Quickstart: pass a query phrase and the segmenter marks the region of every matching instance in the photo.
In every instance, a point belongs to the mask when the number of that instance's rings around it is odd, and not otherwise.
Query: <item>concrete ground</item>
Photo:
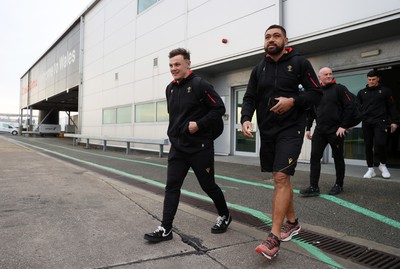
[[[336,268],[364,268],[334,256],[335,263],[322,262],[303,250],[299,245],[292,242],[282,243],[280,255],[273,261],[266,260],[253,250],[265,236],[264,232],[234,221],[226,233],[215,235],[210,233],[210,227],[215,223],[215,215],[197,208],[181,203],[174,224],[174,240],[153,244],[142,239],[144,234],[153,230],[158,226],[162,211],[163,197],[134,187],[121,181],[94,172],[85,168],[62,161],[20,144],[4,136],[0,136],[0,243],[0,268],[166,268]]]

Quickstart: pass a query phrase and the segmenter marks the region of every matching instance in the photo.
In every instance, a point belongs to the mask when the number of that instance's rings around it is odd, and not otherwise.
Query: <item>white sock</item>
[[[380,163],[380,166],[387,166],[384,164]]]
[[[369,167],[368,170],[370,171],[374,171],[374,168],[373,167]]]

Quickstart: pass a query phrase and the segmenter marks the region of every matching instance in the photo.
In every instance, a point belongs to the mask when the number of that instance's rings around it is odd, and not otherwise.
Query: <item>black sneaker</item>
[[[337,184],[335,184],[331,189],[329,192],[329,195],[336,195],[342,192],[343,191],[343,187],[342,187]]]
[[[167,231],[164,227],[160,226],[158,226],[158,227],[154,232],[145,234],[144,237],[144,239],[149,241],[152,242],[158,242],[170,240],[173,238],[172,229],[172,228]]]
[[[230,214],[229,215],[227,218],[225,215],[221,217],[222,216],[218,216],[217,221],[216,219],[216,224],[211,228],[211,232],[214,233],[222,233],[226,232],[227,229],[232,220],[232,218]]]
[[[307,187],[306,189],[300,190],[300,197],[309,197],[318,196],[320,195],[320,191],[318,187],[316,188],[312,186]]]

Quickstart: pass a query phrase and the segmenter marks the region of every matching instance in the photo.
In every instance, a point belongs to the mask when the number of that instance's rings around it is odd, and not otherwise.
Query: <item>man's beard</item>
[[[274,47],[276,48],[272,49],[265,48],[265,52],[270,55],[278,55],[284,50],[284,46],[276,46]]]

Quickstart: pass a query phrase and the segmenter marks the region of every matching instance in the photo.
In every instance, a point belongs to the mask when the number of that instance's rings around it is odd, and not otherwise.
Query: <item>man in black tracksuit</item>
[[[391,133],[395,132],[398,126],[399,119],[394,98],[390,89],[380,85],[380,74],[376,71],[372,70],[367,74],[368,82],[367,87],[359,91],[357,97],[362,106],[362,114],[363,118],[362,123],[362,127],[364,139],[366,158],[368,170],[363,177],[366,178],[371,178],[376,176],[374,169],[373,154],[374,143],[377,151],[380,164],[378,167],[382,174],[382,178],[390,178],[391,176],[386,166],[387,155],[386,146],[389,128]]]
[[[322,94],[318,84],[318,80],[310,63],[305,57],[301,56],[291,48],[285,48],[288,41],[285,29],[279,25],[271,25],[265,33],[264,47],[266,54],[263,60],[252,70],[247,89],[243,99],[241,122],[243,134],[247,137],[253,137],[252,132],[251,120],[255,111],[257,112],[257,121],[260,133],[261,143],[260,154],[261,168],[263,172],[272,172],[274,179],[274,193],[272,213],[272,229],[266,240],[256,248],[257,252],[270,259],[276,256],[280,248],[280,241],[288,241],[302,229],[294,213],[293,189],[290,180],[290,176],[294,175],[296,164],[303,144],[306,121],[306,110],[319,103]],[[283,230],[280,229],[286,216],[287,221]],[[298,90],[301,86],[305,89],[302,93]]]
[[[193,170],[202,188],[213,201],[219,214],[216,223],[211,229],[211,233],[224,233],[232,220],[222,191],[216,183],[214,176],[214,156],[213,133],[210,127],[225,114],[224,103],[211,84],[199,77],[190,70],[190,54],[186,49],[178,48],[169,53],[169,59],[170,70],[174,80],[167,86],[166,95],[169,118],[168,134],[171,144],[168,158],[167,181],[165,191],[162,223],[154,232],[145,234],[144,239],[153,242],[159,242],[172,239],[172,226],[179,202],[182,184],[190,168]]]
[[[312,140],[310,167],[310,186],[300,191],[300,197],[306,197],[317,196],[320,194],[319,183],[321,168],[321,158],[328,143],[331,147],[335,165],[336,175],[336,180],[335,184],[331,189],[329,195],[336,195],[343,191],[343,185],[345,173],[344,149],[344,141],[346,130],[351,127],[352,108],[351,99],[348,89],[343,85],[335,83],[332,71],[328,66],[320,69],[318,77],[323,91],[323,96],[320,103],[316,109],[309,109],[308,123],[306,130],[306,138]],[[314,119],[316,119],[316,126],[312,137],[310,131],[313,124]]]

